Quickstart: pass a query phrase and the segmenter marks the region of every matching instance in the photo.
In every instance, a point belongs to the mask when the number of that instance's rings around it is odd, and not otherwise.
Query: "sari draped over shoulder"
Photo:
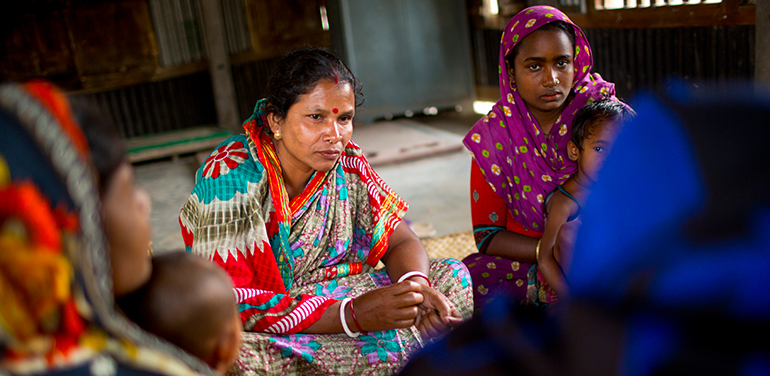
[[[415,328],[367,333],[352,339],[343,334],[299,334],[319,319],[326,308],[336,300],[359,295],[392,283],[383,269],[374,269],[388,248],[388,239],[405,214],[408,205],[380,179],[356,144],[349,141],[335,167],[327,171],[316,171],[301,194],[289,200],[283,184],[280,164],[270,137],[262,131],[265,101],[258,102],[253,116],[244,123],[246,134],[236,135],[222,142],[197,171],[195,186],[180,215],[180,223],[187,250],[207,257],[224,268],[233,278],[239,311],[246,330],[242,353],[232,373],[279,373],[284,370],[332,373],[360,372],[369,368],[390,374],[406,362],[409,353],[423,343]],[[435,286],[449,297],[462,313],[469,316],[473,308],[468,273],[460,261],[446,259],[431,261],[431,277]]]
[[[511,217],[517,224],[514,228],[523,227],[521,234],[540,237],[545,227],[544,203],[546,195],[576,172],[578,165],[567,156],[568,143],[572,136],[572,123],[577,111],[587,104],[605,98],[616,100],[614,84],[606,81],[597,73],[591,73],[593,62],[593,52],[583,31],[562,12],[552,6],[533,6],[520,11],[507,23],[501,38],[498,68],[501,97],[486,116],[477,121],[462,142],[470,152],[489,186],[504,202]],[[518,92],[516,84],[509,79],[506,58],[523,39],[545,25],[557,21],[564,21],[575,30],[575,49],[573,57],[574,79],[565,108],[547,133],[537,121]],[[539,274],[537,264],[520,269],[518,261],[513,260],[513,270],[509,266],[512,260],[481,254],[474,254],[465,259],[469,266],[476,288],[477,305],[483,305],[492,297],[499,294],[509,295],[530,303],[552,303],[558,299]],[[490,241],[493,235],[505,228],[474,223],[474,232]],[[506,266],[498,269],[498,264]]]
[[[0,175],[0,374],[29,375],[159,375],[214,375],[213,371],[201,361],[141,329],[114,310],[108,242],[103,231],[98,190],[89,148],[85,137],[73,116],[65,95],[51,84],[43,81],[0,85]]]

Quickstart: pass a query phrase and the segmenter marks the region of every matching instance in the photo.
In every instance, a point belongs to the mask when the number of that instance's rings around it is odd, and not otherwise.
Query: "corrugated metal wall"
[[[98,93],[76,94],[95,101],[104,112],[112,116],[120,128],[122,135],[127,138],[154,134],[204,125],[215,125],[217,120],[210,75],[205,71],[156,82],[150,82]],[[206,51],[202,34],[202,25],[199,0],[149,0],[150,8],[161,66],[167,67],[200,61],[206,59]],[[250,115],[256,100],[263,97],[267,79],[274,65],[274,60],[266,60],[233,67],[233,74],[240,113],[244,119]],[[251,36],[245,18],[245,0],[219,0],[225,25],[228,50],[232,54],[252,50]]]
[[[89,100],[95,101],[103,113],[110,115],[118,126],[123,137],[128,138],[177,130],[196,126],[216,124],[217,120],[210,77],[208,72],[200,72],[194,74],[162,81],[142,84],[104,92],[88,94],[81,94]]]
[[[475,77],[476,85],[481,86],[499,86],[498,69],[498,64],[502,30],[492,29],[473,29],[471,38],[474,57]]]
[[[594,52],[594,72],[599,72],[605,79],[615,83],[618,96],[627,98],[639,89],[656,87],[672,76],[695,82],[704,80],[753,79],[754,68],[755,29],[753,25],[737,26],[632,29],[584,29]],[[473,31],[473,44],[477,70],[476,83],[482,86],[499,86],[497,70],[501,30],[479,29]]]
[[[199,61],[206,58],[205,41],[202,36],[202,28],[201,11],[199,0],[149,0],[150,8],[162,66],[171,66]],[[235,53],[247,51],[252,48],[251,36],[245,18],[245,0],[219,0],[222,15],[224,22],[228,53]]]
[[[205,58],[205,50],[201,34],[200,7],[197,0],[149,0],[149,4],[156,38],[161,66],[171,66],[198,61]]]
[[[255,105],[258,100],[264,98],[266,94],[267,81],[279,58],[273,58],[244,64],[237,66],[233,66],[232,70],[238,108],[241,120],[244,120],[251,116]]]
[[[244,0],[220,0],[220,4],[223,18],[224,18],[225,28],[228,46],[229,53],[237,53],[252,50],[252,44],[251,35],[245,17],[245,4]]]
[[[742,26],[699,27],[654,29],[589,29],[585,31],[594,52],[595,70],[607,79],[616,83],[616,90],[620,96],[627,97],[638,89],[654,87],[672,76],[695,82],[704,80],[722,82],[734,79],[752,79],[754,74],[754,52],[755,30],[753,25]]]

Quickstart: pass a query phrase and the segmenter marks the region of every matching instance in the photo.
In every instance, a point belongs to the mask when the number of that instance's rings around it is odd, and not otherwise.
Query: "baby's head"
[[[152,259],[153,271],[149,282],[136,292],[122,299],[118,303],[128,317],[146,330],[163,338],[202,360],[222,374],[232,365],[238,353],[242,326],[236,306],[231,280],[227,273],[217,265],[196,255],[181,251],[158,254]]]
[[[595,181],[600,170],[617,136],[621,124],[633,116],[632,110],[621,102],[611,99],[603,99],[588,104],[578,111],[573,121],[572,136],[568,144],[568,155],[570,159],[577,162],[579,174],[584,178],[586,183],[591,183]]]

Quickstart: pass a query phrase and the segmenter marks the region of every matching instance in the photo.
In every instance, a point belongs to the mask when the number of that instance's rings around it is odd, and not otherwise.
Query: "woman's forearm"
[[[396,248],[389,252],[393,253],[386,264],[387,266],[386,270],[392,282],[397,282],[400,277],[409,272],[413,271],[417,271],[429,276],[429,259],[422,245],[418,240],[416,245],[413,240]],[[426,280],[419,277],[409,279],[422,284],[427,284]]]
[[[411,271],[418,271],[424,273],[427,277],[429,274],[429,259],[428,255],[419,239],[405,223],[401,223],[394,231],[390,238],[388,250],[382,259],[391,280],[395,283],[404,274]],[[410,278],[415,282],[428,285],[428,282],[421,278]]]
[[[302,333],[312,333],[316,334],[329,333],[342,333],[343,331],[341,324],[339,313],[339,306],[342,301],[338,301],[328,306],[322,315],[321,318],[304,330],[302,330]],[[349,308],[346,308],[346,314],[348,314]],[[352,321],[347,322],[351,323]]]
[[[536,248],[538,239],[530,237],[506,230],[500,230],[491,240],[486,249],[486,255],[499,256],[525,263],[536,263]]]
[[[415,283],[403,283],[377,288],[352,299],[345,307],[344,314],[344,319],[349,329],[354,332],[361,331],[376,331],[389,330],[397,328],[404,328],[414,325],[416,319],[419,312],[417,306],[424,301],[421,284]],[[343,329],[339,309],[341,301],[328,305],[320,319],[307,328],[303,333],[342,333]],[[352,316],[355,310],[356,319]]]
[[[388,250],[381,260],[387,267],[388,276],[395,283],[404,274],[411,271],[419,271],[428,276],[430,264],[428,255],[419,239],[405,223],[401,223],[394,231],[389,239]],[[320,319],[304,330],[303,333],[343,333],[339,312],[339,301],[326,308]],[[345,309],[346,321],[352,330],[354,321],[352,319],[351,307],[349,304]],[[425,286],[430,285],[428,281],[419,277],[413,277],[411,281]],[[356,312],[359,312],[358,319],[362,322],[369,319],[361,316],[366,312],[360,312],[357,308]],[[399,326],[389,325],[386,329],[391,329]],[[362,311],[366,311],[365,306],[360,306]]]

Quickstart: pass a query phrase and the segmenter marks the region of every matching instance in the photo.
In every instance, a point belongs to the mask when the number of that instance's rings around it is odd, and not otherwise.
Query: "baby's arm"
[[[568,292],[563,272],[554,255],[554,247],[559,230],[567,221],[571,214],[577,210],[577,205],[569,198],[560,192],[556,191],[547,203],[548,215],[545,225],[545,229],[541,241],[538,262],[538,267],[546,281],[561,299],[566,296]]]

